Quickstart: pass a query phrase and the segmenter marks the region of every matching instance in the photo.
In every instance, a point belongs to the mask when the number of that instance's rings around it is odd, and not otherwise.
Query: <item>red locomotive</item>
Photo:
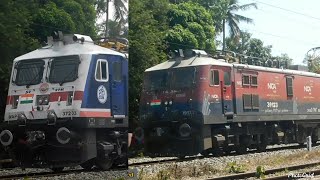
[[[240,153],[246,152],[248,148],[255,148],[262,151],[270,144],[296,143],[303,144],[307,136],[311,136],[313,143],[317,141],[319,136],[320,114],[320,98],[317,94],[320,89],[320,75],[314,73],[288,69],[266,67],[226,62],[226,60],[207,56],[204,52],[195,50],[189,55],[169,60],[146,70],[140,105],[140,122],[144,132],[145,150],[152,155],[164,155],[183,156],[201,153],[205,155],[212,152],[229,152],[234,150]]]

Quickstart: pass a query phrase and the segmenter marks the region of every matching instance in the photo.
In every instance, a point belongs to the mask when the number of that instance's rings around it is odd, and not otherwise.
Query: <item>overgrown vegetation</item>
[[[237,163],[238,162],[233,161],[233,162],[228,163],[226,169],[227,172],[232,173],[242,173],[247,171],[247,169],[246,165]]]

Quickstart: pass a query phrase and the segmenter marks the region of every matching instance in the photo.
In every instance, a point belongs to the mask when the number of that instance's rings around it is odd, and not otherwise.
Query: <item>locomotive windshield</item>
[[[15,78],[13,81],[16,85],[21,86],[28,85],[26,86],[38,84],[40,83],[43,76],[44,66],[45,62],[43,60],[37,59],[33,59],[35,60],[26,60],[20,61],[15,64],[15,68],[16,74]]]
[[[164,88],[168,88],[169,80],[169,75],[168,71],[160,70],[162,71],[153,71],[146,74],[145,79],[144,86],[146,90],[159,90]]]
[[[77,79],[78,77],[78,68],[80,61],[78,56],[69,56],[67,57],[59,57],[53,58],[53,60],[51,62],[50,69],[49,82],[52,83],[57,83],[62,84],[66,82],[71,82]]]
[[[191,87],[195,82],[196,70],[196,68],[192,67],[188,67],[186,68],[179,68],[167,70],[162,70],[149,72],[145,75],[145,79],[144,86],[145,90],[151,90],[172,89],[178,89]]]

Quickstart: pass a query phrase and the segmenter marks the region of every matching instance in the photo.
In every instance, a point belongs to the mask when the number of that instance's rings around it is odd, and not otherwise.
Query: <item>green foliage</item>
[[[271,50],[272,46],[265,46],[261,40],[255,38],[251,38],[251,34],[246,32],[242,32],[239,40],[237,41],[236,41],[230,37],[226,39],[226,49],[234,52],[248,56],[260,58],[258,61],[260,61],[265,62],[265,61],[270,59],[271,57]],[[242,56],[243,57],[239,57],[242,63],[254,64],[256,63],[256,59],[249,58],[245,58]]]
[[[238,164],[235,162],[230,162],[232,163],[228,163],[226,168],[229,173],[242,173],[246,171],[246,169],[245,165],[239,164]]]
[[[215,49],[215,45],[214,41],[215,33],[213,21],[210,13],[203,7],[196,3],[190,2],[184,2],[177,4],[171,4],[168,12],[168,16],[170,29],[167,35],[166,39],[169,45],[169,50],[185,49],[190,48],[205,49],[209,51],[213,51]]]
[[[280,67],[288,68],[292,63],[293,59],[292,59],[286,54],[285,53],[278,56],[273,57],[271,54],[272,46],[265,46],[262,40],[255,38],[251,38],[251,34],[247,32],[242,32],[240,37],[237,41],[231,38],[231,37],[226,39],[226,44],[227,48],[226,49],[234,52],[248,56],[260,58],[258,59],[246,58],[238,56],[242,63],[255,64],[259,61],[264,65],[267,60],[275,60],[280,62]]]
[[[59,9],[54,2],[50,2],[47,4],[42,8],[40,8],[33,18],[34,32],[37,38],[38,37],[39,37],[41,41],[45,41],[46,37],[52,33],[52,31],[57,30],[59,29],[64,31],[65,32],[75,32],[75,24],[72,20],[71,16],[63,10]]]
[[[166,48],[164,39],[168,28],[167,23],[167,13],[169,6],[168,0],[140,0],[138,1],[130,1],[129,28],[129,38],[130,46],[129,53],[130,51],[129,60],[129,110],[130,108],[129,114],[130,120],[129,125],[131,129],[137,126],[138,120],[139,105],[140,95],[142,88],[143,76],[144,70],[167,59],[166,58],[165,50]]]
[[[306,55],[303,61],[303,63],[307,64],[309,71],[312,72],[320,74],[320,57],[318,56],[314,56]]]
[[[157,176],[158,180],[169,180],[170,178],[170,172],[168,171],[162,170],[158,172]]]
[[[259,178],[264,178],[265,176],[265,170],[263,166],[258,166],[256,169],[256,177]]]
[[[292,59],[287,55],[289,54],[283,53],[279,56],[274,57],[274,59],[280,62],[280,67],[283,67],[287,69],[291,64],[292,66],[293,59]]]

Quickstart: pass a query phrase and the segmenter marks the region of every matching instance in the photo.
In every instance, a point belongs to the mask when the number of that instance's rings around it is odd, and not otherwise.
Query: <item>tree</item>
[[[167,35],[166,39],[170,50],[198,48],[196,49],[205,49],[210,52],[215,51],[215,33],[213,21],[210,13],[203,7],[198,4],[189,2],[182,3],[176,4],[171,4],[167,16],[169,20],[169,25],[170,29]]]
[[[125,4],[128,3],[128,0],[114,0],[113,3],[112,3],[115,10],[114,19],[114,21],[118,23],[119,29],[124,28],[128,22],[128,17],[127,19],[128,11],[128,10]],[[106,19],[100,27],[105,27],[105,37],[109,36],[108,35],[109,29],[109,3],[112,1],[110,0],[96,0],[95,5],[96,3],[98,16],[104,13],[106,13]]]
[[[309,71],[312,72],[320,74],[320,56],[318,55],[313,55],[307,54],[309,55],[306,55],[303,61],[303,63],[307,64]]]
[[[235,40],[230,37],[226,39],[227,50],[229,50],[243,55],[238,55],[238,57],[242,63],[255,64],[259,64],[259,62],[263,64],[268,60],[272,59],[271,50],[272,46],[264,46],[263,42],[259,39],[253,38],[251,38],[251,34],[246,32],[242,32],[240,37],[238,41]],[[246,57],[246,56],[250,56],[251,57]]]
[[[234,13],[240,10],[247,10],[252,7],[257,8],[257,7],[256,3],[248,3],[250,4],[239,5],[239,4],[238,0],[230,0],[228,6],[225,10],[226,17],[222,20],[223,34],[223,51],[225,48],[225,37],[226,31],[225,33],[226,23],[227,23],[230,30],[230,37],[234,39],[235,38],[239,38],[241,32],[239,27],[238,25],[240,22],[253,23],[253,19]]]
[[[277,62],[278,60],[280,64],[280,68],[281,67],[288,69],[291,64],[292,66],[293,61],[294,60],[287,55],[289,54],[283,53],[279,56],[274,57],[274,58]]]
[[[167,22],[167,13],[169,6],[168,0],[140,0],[138,1],[131,1],[130,4],[129,29],[129,38],[130,42],[129,69],[129,117],[130,117],[129,128],[132,129],[136,126],[138,122],[140,93],[141,93],[142,87],[144,70],[154,65],[166,60],[165,45],[165,37],[168,29]]]

